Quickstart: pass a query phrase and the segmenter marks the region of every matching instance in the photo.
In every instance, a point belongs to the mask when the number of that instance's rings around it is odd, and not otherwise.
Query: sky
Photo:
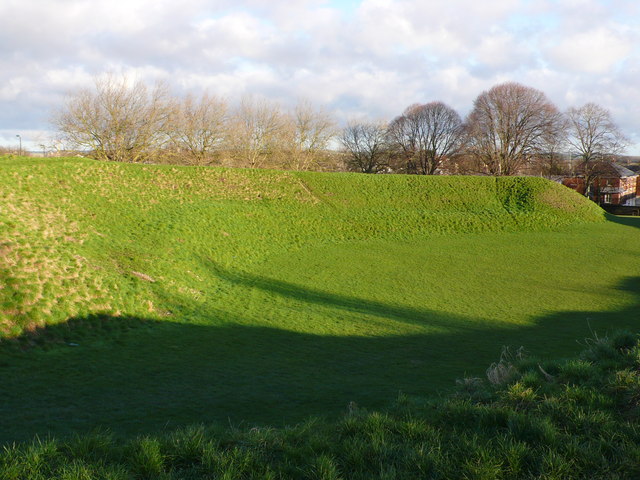
[[[291,106],[303,98],[332,112],[340,123],[355,120],[391,120],[411,104],[442,100],[466,117],[477,95],[504,81],[515,81],[542,91],[562,110],[592,101],[610,110],[616,122],[630,139],[629,154],[640,155],[640,3],[636,0],[258,0],[0,0],[0,146],[16,146],[20,134],[26,148],[38,149],[54,135],[48,119],[70,93],[93,85],[94,78],[108,71],[146,82],[167,81],[175,94],[208,92],[233,101],[249,93]]]

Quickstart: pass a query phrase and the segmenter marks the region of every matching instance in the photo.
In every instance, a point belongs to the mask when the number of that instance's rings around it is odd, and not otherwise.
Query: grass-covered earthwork
[[[117,438],[172,429],[186,424],[215,422],[239,426],[290,425],[314,415],[337,417],[352,401],[365,409],[384,408],[401,392],[409,396],[431,396],[450,391],[457,378],[480,375],[497,358],[503,345],[522,346],[540,358],[567,357],[581,349],[575,339],[620,328],[637,329],[640,294],[640,222],[607,217],[598,207],[566,188],[539,178],[439,177],[308,173],[101,163],[83,159],[0,159],[0,385],[0,443],[51,433],[62,438],[106,426]]]

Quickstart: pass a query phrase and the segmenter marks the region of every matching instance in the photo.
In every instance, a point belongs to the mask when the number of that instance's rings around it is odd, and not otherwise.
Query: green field
[[[640,432],[638,428],[640,387],[640,343],[638,334],[619,332],[607,337],[595,336],[586,340],[579,356],[559,361],[504,355],[498,367],[492,364],[493,382],[470,377],[459,383],[451,396],[427,401],[401,395],[383,411],[368,411],[353,405],[338,418],[312,419],[282,428],[214,425],[195,425],[149,435],[141,435],[123,439],[104,431],[61,438],[41,439],[5,446],[0,452],[0,478],[6,480],[191,480],[237,479],[256,480],[421,480],[430,479],[521,480],[580,479],[634,480],[640,477]]]
[[[599,208],[562,186],[535,178],[379,176],[116,164],[77,159],[0,159],[0,385],[0,442],[30,439],[36,434],[66,435],[106,426],[118,436],[155,432],[194,423],[291,425],[312,415],[337,416],[351,401],[367,408],[384,408],[400,393],[423,397],[449,391],[458,377],[483,374],[487,366],[498,358],[502,345],[522,346],[539,357],[568,357],[582,348],[575,340],[619,328],[638,329],[640,297],[640,220],[607,217]]]

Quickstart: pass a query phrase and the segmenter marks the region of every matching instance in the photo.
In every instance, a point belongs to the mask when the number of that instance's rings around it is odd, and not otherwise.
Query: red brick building
[[[584,165],[577,167],[575,175],[563,177],[562,183],[584,195],[586,184],[590,183],[588,195],[595,203],[603,204],[622,205],[634,201],[640,192],[640,176],[636,173],[611,161],[595,163],[585,170]]]

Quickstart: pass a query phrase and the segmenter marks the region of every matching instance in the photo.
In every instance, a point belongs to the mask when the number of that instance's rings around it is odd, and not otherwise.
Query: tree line
[[[340,129],[335,119],[325,110],[303,100],[287,111],[278,103],[247,96],[232,108],[225,99],[208,94],[174,97],[163,83],[150,88],[142,82],[128,82],[126,78],[107,76],[96,79],[94,87],[74,92],[54,116],[53,122],[63,141],[72,148],[88,152],[97,159],[132,162],[163,161],[196,165],[218,164],[254,168],[281,168],[299,170],[347,170],[369,173],[389,172],[428,175],[443,173],[484,173],[494,175],[515,175],[533,167],[540,174],[563,174],[563,160],[568,154],[578,159],[584,172],[595,169],[598,162],[621,154],[628,142],[608,111],[594,102],[562,112],[539,90],[513,82],[503,83],[479,94],[465,120],[451,107],[440,101],[411,105],[390,122],[351,122]]]
[[[199,165],[221,164],[254,168],[282,168],[298,170],[319,169],[328,155],[331,140],[336,137],[338,129],[330,114],[306,101],[300,101],[291,111],[274,102],[249,96],[244,97],[233,109],[225,99],[206,93],[181,97],[172,96],[167,85],[162,83],[149,87],[141,81],[131,83],[125,78],[106,76],[96,79],[94,87],[83,89],[70,95],[64,104],[53,116],[52,122],[58,133],[58,139],[66,148],[84,151],[96,159],[129,162],[166,162]]]
[[[404,112],[389,123],[351,123],[342,132],[341,143],[350,156],[349,161],[351,169],[367,173],[375,173],[385,171],[430,175],[440,172],[453,173],[484,173],[494,175],[514,175],[526,171],[549,175],[567,173],[563,160],[574,157],[582,172],[594,173],[599,163],[622,153],[628,141],[613,120],[609,111],[593,102],[562,112],[539,90],[512,82],[497,85],[477,97],[467,118],[463,120],[455,110],[441,102],[411,105]]]

